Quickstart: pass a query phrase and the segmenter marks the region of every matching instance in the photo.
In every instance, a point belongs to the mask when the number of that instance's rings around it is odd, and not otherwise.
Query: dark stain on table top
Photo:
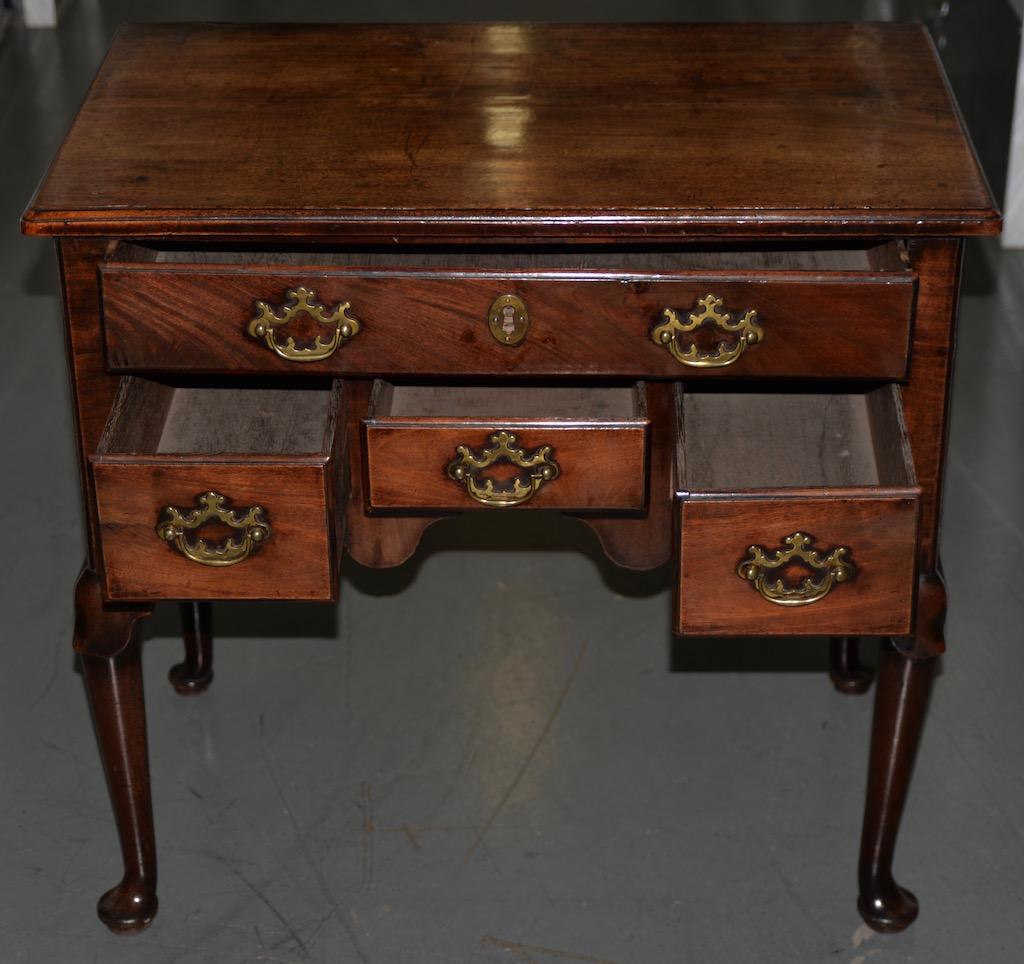
[[[23,220],[30,234],[427,238],[644,238],[800,236],[836,234],[933,235],[995,233],[1000,220],[926,34],[921,26],[885,24],[667,24],[589,25],[496,23],[393,25],[130,25],[121,29],[52,168]]]

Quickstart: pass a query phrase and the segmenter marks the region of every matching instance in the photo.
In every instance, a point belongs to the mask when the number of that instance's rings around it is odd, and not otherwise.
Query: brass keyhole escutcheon
[[[506,294],[496,298],[489,309],[488,324],[493,337],[502,344],[513,346],[522,342],[525,338],[530,324],[528,310],[523,300],[516,295]]]

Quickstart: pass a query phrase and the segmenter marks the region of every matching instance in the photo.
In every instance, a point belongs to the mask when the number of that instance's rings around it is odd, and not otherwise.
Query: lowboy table
[[[26,233],[57,238],[90,554],[76,590],[76,635],[123,851],[124,879],[99,900],[99,917],[117,932],[142,930],[157,912],[155,855],[140,658],[132,627],[161,599],[182,601],[187,659],[171,673],[179,691],[200,691],[211,679],[209,599],[336,599],[342,551],[371,567],[401,564],[432,520],[455,512],[558,510],[584,517],[614,562],[643,570],[674,559],[674,632],[709,636],[806,634],[832,637],[832,680],[844,691],[863,691],[871,680],[857,660],[857,636],[883,636],[859,872],[859,913],[876,930],[902,930],[917,916],[917,901],[891,877],[893,851],[945,614],[936,545],[962,238],[998,232],[999,219],[925,31],[906,25],[535,25],[267,26],[181,24],[122,28],[23,224]]]

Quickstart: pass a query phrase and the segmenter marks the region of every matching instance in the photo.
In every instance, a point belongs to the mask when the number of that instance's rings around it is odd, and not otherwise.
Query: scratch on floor
[[[463,859],[462,866],[467,865],[484,841],[485,837],[519,784],[554,724],[581,666],[582,661],[588,647],[586,639],[582,644],[568,676],[544,725],[514,777],[483,824]]]
[[[375,827],[375,833],[400,834],[406,837],[414,849],[418,851],[422,849],[421,835],[428,834],[479,833],[481,827],[477,825],[436,826],[430,825],[404,824],[397,827]]]
[[[276,906],[265,896],[263,892],[235,867],[228,861],[218,857],[221,861],[238,879],[242,881],[257,898],[270,910],[282,925],[302,952],[303,956],[309,958],[308,950],[304,942],[290,922]]]
[[[374,835],[375,831],[373,813],[373,806],[372,785],[365,783],[360,785],[360,795],[361,799],[360,808],[363,814],[362,855],[362,863],[360,884],[354,895],[364,893],[372,883],[374,871]]]
[[[580,954],[498,938],[490,935],[485,935],[481,940],[481,946],[489,946],[512,952],[522,961],[537,964],[536,959],[531,955],[537,955],[555,960],[583,962],[587,964],[618,964],[610,959]]]
[[[271,760],[264,738],[264,720],[262,712],[259,717],[260,747],[266,770],[291,825],[299,848],[308,866],[320,884],[321,891],[329,900],[331,909],[312,932],[311,941],[331,919],[337,919],[359,960],[365,964],[369,964],[368,959],[355,934],[344,915],[338,913],[342,908],[342,900],[336,896],[328,882],[321,866],[314,858],[296,818],[290,807],[282,785]],[[367,861],[368,856],[372,860],[372,840],[369,844],[364,840],[363,860],[361,880],[354,893],[361,893],[372,876],[372,867]],[[372,831],[372,808],[364,810],[364,837],[370,836],[365,831],[368,824]],[[361,792],[364,800],[373,796],[368,785],[361,785]]]

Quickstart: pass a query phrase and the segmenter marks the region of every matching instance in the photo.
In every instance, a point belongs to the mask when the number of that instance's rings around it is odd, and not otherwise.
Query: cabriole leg
[[[180,604],[185,652],[184,661],[172,667],[167,676],[178,694],[188,695],[201,693],[207,689],[213,678],[212,623],[212,608],[210,603],[191,601]]]
[[[869,927],[882,932],[902,931],[918,916],[918,903],[913,894],[896,883],[892,874],[893,855],[913,765],[920,738],[937,656],[944,651],[943,626],[945,611],[945,593],[938,575],[924,575],[919,584],[916,633],[912,640],[900,641],[898,647],[884,643],[880,656],[872,732],[868,780],[859,866],[859,912]]]
[[[859,637],[833,637],[830,641],[830,662],[829,675],[835,689],[844,694],[862,694],[869,689],[873,679],[873,672],[861,663],[859,657]]]
[[[76,591],[75,649],[79,651],[120,841],[124,868],[122,880],[99,899],[98,916],[113,932],[135,933],[150,925],[157,911],[156,864],[140,651],[132,630],[136,621],[151,610],[104,606],[98,581],[94,573],[87,571],[80,577]]]

